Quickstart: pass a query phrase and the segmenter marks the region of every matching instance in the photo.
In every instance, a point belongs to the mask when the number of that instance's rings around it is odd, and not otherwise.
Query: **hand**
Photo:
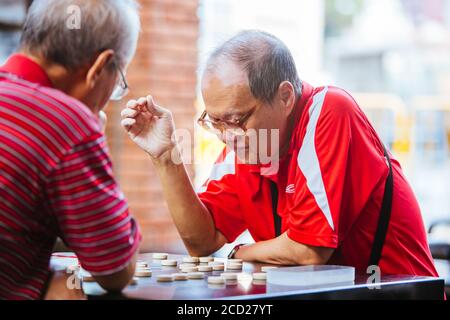
[[[121,113],[122,119],[121,123],[133,141],[141,148],[148,153],[152,158],[157,159],[174,148],[175,144],[172,139],[175,128],[172,115],[170,111],[155,104],[151,95],[145,98],[141,98],[137,101],[133,100],[129,101],[126,108]]]

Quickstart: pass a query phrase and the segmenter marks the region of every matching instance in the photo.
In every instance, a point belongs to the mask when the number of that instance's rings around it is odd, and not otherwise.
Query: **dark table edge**
[[[236,300],[240,301],[253,300],[299,299],[304,299],[310,297],[317,296],[324,295],[328,293],[334,293],[338,294],[346,291],[348,292],[367,289],[369,292],[377,293],[381,292],[377,289],[369,290],[372,287],[380,286],[382,288],[397,287],[402,285],[409,286],[417,284],[427,285],[434,285],[438,287],[442,293],[439,298],[437,296],[435,299],[442,300],[445,288],[445,280],[442,278],[423,278],[412,280],[403,280],[383,283],[367,284],[360,284],[350,287],[346,286],[327,288],[320,288],[308,290],[301,290],[279,293],[274,293],[229,297],[220,298],[219,300]],[[217,300],[216,298],[211,300]]]
[[[210,299],[173,299],[173,301],[239,301],[272,300],[289,300],[296,299],[303,300],[307,299],[328,300],[364,300],[377,299],[386,300],[399,299],[394,294],[390,296],[380,290],[400,287],[403,285],[404,287],[421,285],[422,287],[427,286],[435,290],[432,297],[425,298],[419,296],[419,299],[442,300],[444,296],[445,282],[444,278],[436,278],[429,277],[410,280],[402,280],[390,282],[369,284],[358,284],[351,287],[347,285],[327,288],[321,288],[305,290],[300,290],[278,293],[269,293],[248,295],[221,297]],[[101,295],[87,295],[89,300],[137,300],[148,300],[144,298],[129,297],[123,294],[107,294]],[[365,293],[365,296],[357,297],[351,297],[350,293],[359,291]],[[369,288],[378,286],[382,289],[375,289],[369,290]],[[347,297],[339,297],[337,296],[347,293]],[[336,296],[328,298],[334,294]],[[155,301],[163,301],[161,300],[152,300]]]

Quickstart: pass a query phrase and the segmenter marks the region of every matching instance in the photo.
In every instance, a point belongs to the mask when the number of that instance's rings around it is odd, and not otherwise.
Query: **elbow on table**
[[[115,275],[100,277],[94,277],[98,284],[105,290],[109,292],[116,293],[121,292],[130,282],[133,276],[132,272],[131,274],[125,275],[121,275],[119,276]]]
[[[136,252],[131,261],[125,268],[117,272],[110,275],[102,276],[94,276],[94,278],[99,285],[106,291],[115,293],[120,292],[130,283],[134,275],[136,266],[137,252]]]
[[[214,239],[203,239],[199,240],[188,237],[182,237],[183,241],[185,245],[189,255],[193,257],[201,257],[210,256],[218,250],[225,244],[216,237],[211,237]]]
[[[192,257],[204,257],[212,255],[213,253],[217,251],[217,249],[216,249],[211,246],[203,244],[201,245],[194,245],[192,244],[188,245],[185,241],[186,248],[188,252],[188,254]]]
[[[123,282],[112,282],[107,283],[100,281],[96,280],[99,284],[105,291],[113,293],[120,293],[128,284],[131,279],[129,281]]]

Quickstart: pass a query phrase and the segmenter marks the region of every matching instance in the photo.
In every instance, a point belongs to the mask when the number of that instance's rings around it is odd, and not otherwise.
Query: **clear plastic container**
[[[267,282],[272,284],[286,286],[292,286],[307,287],[329,285],[343,283],[350,283],[355,281],[355,268],[351,267],[325,265],[323,266],[312,266],[290,267],[285,267],[269,270],[267,272]]]

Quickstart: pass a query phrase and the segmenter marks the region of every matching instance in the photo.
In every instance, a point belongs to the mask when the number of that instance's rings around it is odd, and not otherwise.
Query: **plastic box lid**
[[[354,282],[355,278],[355,268],[351,267],[341,266],[324,265],[322,266],[311,266],[289,267],[280,267],[282,268],[268,270],[267,275],[267,282],[273,284],[287,286],[314,286],[329,285],[333,284]]]

